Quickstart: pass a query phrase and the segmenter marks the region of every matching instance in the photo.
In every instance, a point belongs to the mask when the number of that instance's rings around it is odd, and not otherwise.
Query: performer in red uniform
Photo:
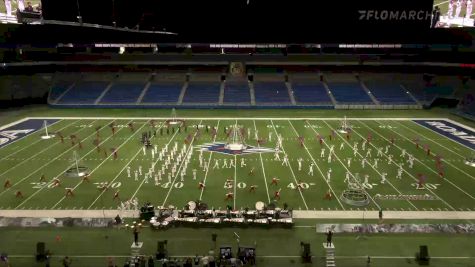
[[[119,193],[119,191],[117,191],[114,193],[113,200],[120,200]]]
[[[205,188],[205,184],[203,182],[199,182],[199,187],[197,187],[201,190]]]
[[[251,185],[249,189],[249,192],[255,192],[257,187],[256,185]]]
[[[15,196],[17,198],[23,198],[23,195],[21,191],[16,191]]]
[[[278,185],[278,183],[279,179],[275,177],[273,177],[271,183],[271,185]]]
[[[227,192],[229,193],[226,193],[225,201],[230,200],[232,200],[234,196],[232,192]]]
[[[275,191],[274,195],[274,199],[280,200],[280,195],[281,189],[277,190],[279,191]]]
[[[74,197],[74,194],[72,188],[65,188],[66,192],[65,195],[66,197],[71,196],[69,197]]]
[[[4,189],[7,189],[11,187],[11,183],[10,180],[7,179],[4,184]]]

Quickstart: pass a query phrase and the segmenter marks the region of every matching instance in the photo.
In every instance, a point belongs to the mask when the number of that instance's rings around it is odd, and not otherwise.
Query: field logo
[[[274,153],[275,151],[274,149],[270,148],[260,147],[256,147],[248,145],[243,145],[242,149],[236,149],[238,150],[228,148],[227,144],[225,143],[220,142],[216,142],[214,143],[208,143],[201,145],[197,146],[200,150],[204,151],[220,153],[230,155],[243,155],[261,153]]]
[[[417,124],[421,125],[449,138],[472,149],[475,149],[475,132],[449,122],[442,120],[432,120],[428,121],[424,120],[414,120]]]
[[[13,125],[2,130],[0,130],[0,148],[5,146],[11,143],[27,136],[43,128],[44,124],[44,120],[40,119],[30,119],[14,125]],[[47,120],[47,124],[50,125],[54,123],[59,120]]]

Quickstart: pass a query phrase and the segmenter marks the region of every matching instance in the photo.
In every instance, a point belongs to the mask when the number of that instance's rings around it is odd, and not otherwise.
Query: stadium
[[[330,2],[242,0],[223,3],[215,0],[193,1],[129,1],[44,0],[40,1],[5,0],[0,9],[0,183],[0,266],[328,266],[475,266],[475,134],[474,27],[472,1],[412,1],[378,2],[364,0],[346,3]]]

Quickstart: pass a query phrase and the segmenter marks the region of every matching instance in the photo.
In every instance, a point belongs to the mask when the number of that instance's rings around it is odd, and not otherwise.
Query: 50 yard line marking
[[[128,143],[130,139],[138,133],[147,123],[144,123],[138,130],[133,133],[135,134],[133,134],[116,149],[116,151],[121,150],[119,149],[127,143]],[[106,163],[109,158],[113,156],[113,153],[110,153],[104,160],[89,173],[90,174],[94,173],[97,169],[98,169],[105,163]],[[51,209],[53,209],[57,207],[66,197],[67,196],[63,196]],[[81,180],[77,185],[73,187],[72,192],[84,182],[84,180]],[[117,133],[121,130],[126,128],[120,128],[117,132]],[[132,122],[132,120],[128,122],[126,123],[128,124]],[[104,142],[108,140],[112,135],[110,137],[105,140],[104,141]]]
[[[330,184],[325,178],[323,173],[310,152],[305,144],[304,143],[304,147],[310,157],[312,161],[315,165],[320,173],[322,178],[327,184],[329,188],[332,192],[333,196],[337,196],[335,197],[343,210],[345,210],[345,208],[341,202],[338,196]],[[296,135],[298,136],[298,133],[293,125],[289,119],[288,121]]]
[[[206,170],[204,179],[203,182],[205,186],[206,184],[207,177],[211,162],[213,153],[213,151],[210,151],[210,153],[208,161],[208,166]],[[213,143],[216,142],[216,138],[217,138],[219,131],[219,127],[220,121],[219,119],[216,128],[216,134],[213,139]],[[204,187],[201,189],[199,201],[200,200],[201,202],[203,194],[204,190]]]
[[[38,140],[34,142],[27,145],[27,146],[20,148],[22,149],[16,150],[14,152],[4,156],[1,159],[0,157],[0,161],[4,160],[7,158],[11,157],[11,156],[16,154],[44,140],[40,138]],[[79,121],[73,121],[73,122],[67,125],[62,128],[61,128],[54,132],[65,130],[64,129],[69,127],[73,124],[74,124]],[[60,120],[56,123],[62,122],[64,120]],[[55,124],[51,124],[53,125],[49,125],[49,127],[50,127]],[[35,135],[31,135],[32,138]],[[38,133],[39,131],[35,132]],[[2,149],[4,148],[3,146]],[[28,135],[27,137],[29,137]]]
[[[298,182],[295,175],[290,163],[288,163],[288,166],[291,172],[293,177],[296,184],[298,184]],[[305,200],[301,190],[297,187],[297,191],[298,190],[300,194],[304,204],[307,210],[308,210],[308,206]],[[276,135],[276,139],[279,136],[277,131],[273,122],[273,120],[270,120],[272,125],[272,127]],[[282,149],[285,154],[288,154],[285,151],[282,144]]]
[[[446,178],[442,179],[447,182],[453,186],[458,189],[466,195],[472,199],[475,199],[472,195],[467,192],[459,187],[448,179],[444,179]],[[420,160],[416,157],[415,156],[415,160],[421,164],[425,167],[430,171],[438,175],[438,173],[436,172]],[[391,131],[409,141],[412,143],[412,140],[411,140],[395,131],[391,129],[388,129]],[[361,122],[359,122],[368,128],[369,128],[367,125]],[[402,150],[397,144],[396,146],[397,148],[401,150]],[[381,136],[379,133],[377,134]],[[383,138],[387,140],[387,139],[383,137]],[[376,123],[380,124],[379,122]]]
[[[54,158],[46,164],[32,172],[28,175],[24,177],[20,180],[19,181],[14,183],[12,186],[1,192],[0,191],[0,196],[12,189],[15,186],[21,183],[25,180],[32,176],[34,174],[41,170],[45,167],[54,162],[63,155],[73,149],[74,149],[74,147],[70,147],[70,148],[63,152],[59,155]],[[87,128],[81,128],[81,129],[75,132],[76,133],[78,133]],[[91,135],[87,136],[84,140],[88,139],[90,137],[96,133],[92,133]],[[94,123],[96,120],[93,121],[93,122]]]
[[[47,184],[36,191],[26,199],[19,204],[15,209],[17,209],[23,205],[30,199],[32,198],[41,191],[45,188],[47,188],[48,184],[52,181],[60,176],[69,169],[72,165],[68,165],[68,167],[63,171],[52,179],[47,182]],[[87,156],[90,153],[96,149],[94,148],[87,153],[87,154],[80,158],[80,160]],[[87,139],[97,133],[94,132],[85,139]],[[100,143],[102,144],[111,137],[108,137],[107,139]],[[107,125],[105,125],[99,130],[101,130],[105,127],[107,127]],[[62,153],[64,153],[68,151],[74,147],[71,147],[71,148],[64,152]],[[120,132],[120,129],[119,130]]]
[[[262,157],[262,153],[258,153],[259,155],[262,169],[264,181],[265,186],[268,200],[269,203],[271,203],[269,192],[266,176],[266,174],[264,166]],[[254,119],[253,122],[255,131],[257,131],[256,123]],[[259,142],[257,142],[258,148],[260,148],[260,146]],[[249,136],[248,138],[250,138]]]
[[[176,179],[177,179],[181,169],[182,169],[183,164],[185,161],[184,159],[180,164],[179,169],[178,167],[177,173],[174,178],[172,183],[171,183],[169,191],[168,191],[166,196],[163,202],[162,206],[165,206],[167,200],[171,192],[174,187],[173,185],[175,184]],[[191,142],[187,152],[185,155],[186,157],[188,154],[193,148],[193,144],[195,140],[196,135],[196,131],[195,134],[194,134]],[[198,125],[201,125],[202,121],[201,119],[200,122],[199,121]]]

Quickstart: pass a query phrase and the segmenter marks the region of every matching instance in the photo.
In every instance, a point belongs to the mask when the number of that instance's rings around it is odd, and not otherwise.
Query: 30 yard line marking
[[[121,147],[128,143],[130,139],[136,135],[146,124],[145,122],[140,128],[127,138],[120,146],[116,148],[116,151],[119,151]],[[98,169],[105,163],[106,163],[109,158],[113,156],[113,153],[110,153],[104,160],[89,173],[90,174],[94,173],[97,169]],[[57,206],[65,199],[66,199],[66,196],[64,196],[51,208],[53,209]],[[73,191],[78,187],[85,181],[83,180],[81,180],[77,185],[73,187]],[[116,133],[117,134],[124,128],[120,128]],[[104,142],[108,140],[112,135],[105,140],[104,141]],[[126,123],[128,124],[132,122],[132,120],[128,122]],[[103,143],[102,141],[101,145]]]
[[[451,181],[448,179],[444,179],[446,178],[442,179],[447,182],[453,186],[458,189],[466,195],[472,199],[475,199],[473,196],[459,187]],[[419,162],[423,165],[430,171],[438,175],[438,173],[428,166],[423,162],[416,157],[415,156],[415,160]],[[402,137],[412,143],[412,140],[411,140],[395,131],[391,129],[388,129],[391,131]],[[398,145],[394,145],[399,149],[402,150]],[[376,123],[380,124],[379,122]],[[450,163],[447,164],[451,165]],[[367,127],[366,124],[364,124]],[[455,165],[454,167],[456,168]],[[432,152],[431,154],[433,154]],[[363,124],[362,122],[361,123]]]
[[[48,150],[53,147],[61,143],[57,142],[54,142],[40,151],[32,155],[28,158],[26,159],[22,159],[22,161],[17,164],[13,166],[12,166],[5,171],[1,173],[0,172],[0,176],[2,176],[14,169],[21,165],[22,165],[27,162],[31,159],[33,159],[40,154],[45,151]],[[79,130],[74,133],[81,131]],[[40,140],[42,140],[41,138]]]
[[[388,184],[400,195],[404,195],[388,180],[387,179]],[[340,139],[342,139],[351,149],[351,146],[347,140],[345,140],[345,138],[340,135],[338,135]],[[369,166],[371,166],[371,168],[381,176],[381,173],[375,168],[374,168],[372,164],[368,163]],[[412,202],[407,199],[405,200],[413,207],[417,210],[419,209],[412,203]],[[331,125],[324,121],[324,122],[332,131],[336,131],[335,130]],[[364,139],[364,137],[358,133],[359,132],[353,131],[357,134],[362,138]],[[357,153],[362,159],[364,158],[362,154],[358,152]],[[371,145],[374,147],[371,143],[370,145]]]
[[[70,150],[74,149],[74,147],[70,147],[70,148],[66,150],[59,155],[57,156],[47,163],[43,165],[42,166],[42,167],[37,169],[13,184],[12,186],[1,192],[0,191],[0,196],[7,192],[12,188],[13,188],[36,173],[44,168],[54,162],[58,159],[63,155],[70,151]],[[96,134],[94,133],[90,134],[92,135],[87,136],[84,140],[85,140],[94,135]],[[86,129],[84,127],[76,132],[74,133],[78,133],[83,130],[82,129]],[[102,126],[105,127],[107,126]]]
[[[37,135],[38,140],[29,144],[28,145],[23,147],[20,149],[14,151],[14,152],[4,156],[1,159],[0,157],[0,161],[4,160],[7,158],[11,157],[11,156],[16,154],[44,140],[40,138],[39,139]],[[56,132],[61,131],[75,123],[79,121],[71,121],[73,122],[69,124],[60,129],[55,131]],[[64,120],[60,120],[49,126],[47,127],[50,127],[55,124],[63,121]],[[39,131],[35,132],[38,133],[39,133]],[[32,137],[35,135],[31,135]],[[28,135],[27,137],[29,137]]]
[[[455,210],[456,209],[452,206],[430,189],[429,188],[425,188],[440,200],[446,205],[449,207],[453,210]],[[389,142],[389,140],[385,138],[385,137],[375,130],[374,130],[367,125],[361,121],[358,122],[363,125],[370,130],[371,130],[388,142]],[[414,181],[418,182],[418,180],[411,174],[405,170],[404,170]],[[397,147],[401,150],[401,149],[399,146],[395,145]],[[371,146],[372,144],[374,148],[374,146],[372,143]]]
[[[338,154],[334,153],[335,157],[346,170],[360,186],[371,200],[378,208],[378,209],[382,209],[381,208],[377,202],[372,198],[370,194],[367,193],[363,186],[361,186],[361,184],[356,178],[354,175],[341,160],[337,155]],[[329,149],[329,146],[324,140],[323,144]],[[319,134],[313,127],[309,127],[317,134]],[[308,122],[307,123],[308,125]]]
[[[68,167],[66,169],[49,181],[48,181],[47,185],[42,187],[36,191],[31,195],[19,204],[16,208],[16,209],[21,206],[25,204],[26,202],[32,198],[37,194],[43,190],[43,189],[48,187],[46,186],[52,181],[60,176],[69,169],[71,165],[68,165]],[[93,149],[88,152],[87,154],[80,158],[80,160],[85,157],[92,152],[96,150],[94,147]],[[110,136],[102,142],[100,143],[102,144],[110,138],[112,137],[112,135]],[[86,138],[86,139],[96,134],[94,131],[93,133]],[[107,127],[107,125],[105,125],[99,130],[101,130],[105,127]],[[120,131],[122,128],[118,130]],[[68,148],[67,152],[69,150]]]
[[[108,184],[110,185],[114,183],[116,179],[118,179],[122,173],[132,161],[134,161],[137,156],[139,155],[143,148],[141,147],[140,146],[138,150],[135,154],[124,166],[119,172]],[[95,200],[89,205],[87,209],[89,210],[102,196],[105,192],[105,190],[102,190]],[[144,124],[144,125],[139,128],[136,132],[137,132],[144,127],[147,123]],[[158,128],[159,129],[163,127],[163,124]],[[130,199],[132,199],[131,197]]]
[[[296,184],[298,184],[298,182],[296,178],[295,174],[289,162],[288,166],[290,170]],[[303,194],[301,190],[297,189],[299,192],[303,202],[307,210],[308,210],[308,206],[304,198]],[[273,122],[273,120],[270,120],[273,129],[276,135],[276,138],[278,138],[278,133]],[[285,151],[282,144],[282,149],[285,154],[288,154]]]
[[[323,173],[319,166],[316,162],[313,156],[310,152],[306,145],[304,143],[304,147],[308,154],[320,173],[323,180],[328,186],[332,193],[335,197],[343,210],[345,210],[345,208],[341,202],[338,196],[330,184],[325,178]],[[288,120],[289,123],[295,133],[297,137],[299,136],[297,131],[294,126],[291,122],[292,121]]]
[[[178,167],[177,173],[174,178],[172,183],[171,184],[166,196],[163,202],[162,206],[165,206],[167,200],[171,192],[174,187],[175,182],[178,177],[179,173],[182,168],[185,161],[184,159],[180,164],[179,169]],[[185,155],[185,159],[189,152],[193,149],[193,144],[195,140],[196,134],[196,132],[195,132],[189,146],[187,153]],[[201,125],[202,121],[201,119],[200,122],[199,121],[198,125]]]
[[[268,200],[268,203],[271,203],[269,192],[266,176],[266,174],[264,166],[262,157],[262,153],[258,153],[259,155],[262,169],[264,181],[265,186]],[[254,119],[253,122],[255,131],[257,131],[256,123]],[[258,148],[260,148],[260,146],[259,142],[257,142]],[[248,138],[250,138],[249,136]]]
[[[203,182],[206,186],[206,182],[212,158],[213,152],[214,151],[210,151],[210,154],[208,160],[208,168],[207,166]],[[213,139],[213,143],[216,142],[216,138],[217,138],[219,132],[219,128],[220,120],[218,120],[216,128],[216,134]],[[203,194],[204,190],[204,186],[201,190],[199,199],[201,202]]]

